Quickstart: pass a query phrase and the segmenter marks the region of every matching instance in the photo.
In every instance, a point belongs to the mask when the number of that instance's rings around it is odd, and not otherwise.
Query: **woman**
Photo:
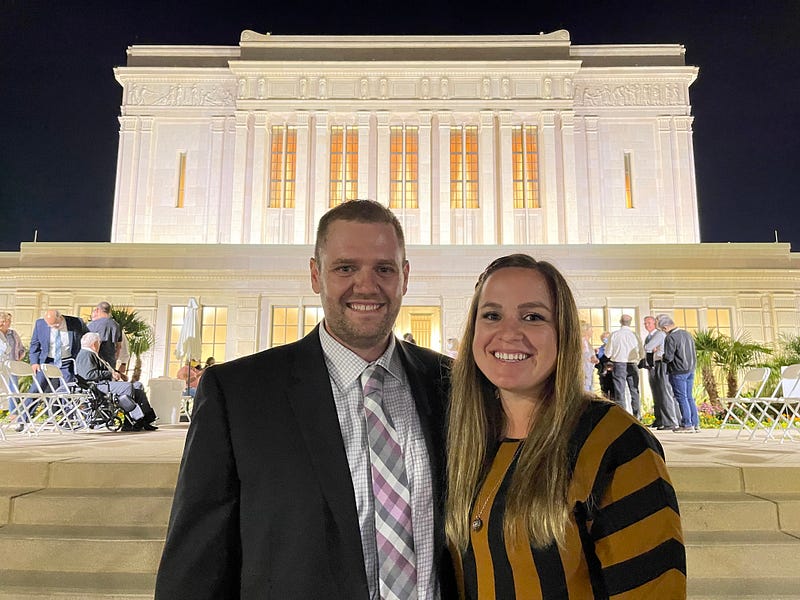
[[[463,598],[542,598],[546,599],[632,598],[685,599],[685,555],[677,503],[658,441],[621,408],[584,392],[579,323],[574,299],[564,278],[551,264],[518,254],[495,259],[479,278],[471,305],[461,352],[454,365],[448,440],[448,486],[446,526]]]

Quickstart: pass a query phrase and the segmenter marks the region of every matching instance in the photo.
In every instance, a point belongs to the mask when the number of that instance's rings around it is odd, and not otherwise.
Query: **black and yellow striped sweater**
[[[502,526],[506,493],[516,464],[517,441],[502,442],[478,496],[481,506],[489,495],[486,507],[474,506],[473,515],[480,513],[485,526],[471,533],[470,546],[461,557],[455,552],[461,597],[471,600],[512,599],[577,600],[600,599],[630,600],[637,599],[680,600],[686,597],[685,552],[676,496],[667,472],[662,449],[657,440],[632,417],[616,405],[604,402],[593,402],[582,416],[570,442],[570,452],[573,474],[568,495],[573,510],[564,547],[552,546],[542,549],[506,544]]]

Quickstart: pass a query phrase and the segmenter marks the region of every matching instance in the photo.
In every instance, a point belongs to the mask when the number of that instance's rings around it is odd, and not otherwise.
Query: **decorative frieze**
[[[222,84],[215,84],[197,83],[187,84],[131,83],[127,88],[125,104],[131,106],[171,106],[175,107],[206,106],[235,106],[233,89]],[[239,91],[243,93],[244,80],[239,81]]]
[[[686,104],[682,86],[676,83],[627,83],[629,84],[579,85],[575,103],[579,106],[677,106]]]

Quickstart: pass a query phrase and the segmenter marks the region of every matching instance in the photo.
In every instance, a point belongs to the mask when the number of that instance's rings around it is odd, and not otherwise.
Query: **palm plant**
[[[728,397],[734,397],[738,388],[738,375],[742,370],[762,364],[772,352],[770,348],[763,345],[751,342],[749,335],[745,332],[741,332],[732,337],[722,335],[718,336],[719,347],[716,353],[715,362],[725,370]]]
[[[701,372],[702,382],[708,396],[708,402],[714,406],[719,404],[719,397],[718,386],[714,371],[714,367],[717,363],[716,359],[720,346],[719,336],[717,330],[697,330],[693,335],[695,343],[695,347],[697,359],[697,365]]]
[[[139,317],[136,311],[128,308],[113,308],[111,314],[112,318],[118,323],[127,339],[130,353],[135,357],[135,363],[131,381],[140,381],[142,366],[141,356],[152,348],[155,342],[154,332],[152,328],[146,321]]]

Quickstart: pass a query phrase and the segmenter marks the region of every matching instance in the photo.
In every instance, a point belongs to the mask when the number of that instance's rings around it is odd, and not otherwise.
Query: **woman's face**
[[[526,397],[535,401],[541,399],[545,383],[555,370],[558,350],[554,308],[549,288],[544,276],[537,271],[525,268],[511,267],[499,270],[489,276],[485,282],[479,299],[472,350],[477,366],[489,380],[504,394]]]

